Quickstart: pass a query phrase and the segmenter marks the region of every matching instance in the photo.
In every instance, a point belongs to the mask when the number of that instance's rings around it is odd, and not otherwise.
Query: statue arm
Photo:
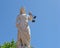
[[[31,12],[29,12],[29,17],[27,18],[33,22],[35,22],[36,16],[33,16]]]
[[[30,11],[29,14],[28,20],[31,20],[32,22],[33,18],[32,13]]]
[[[28,20],[32,21],[33,20],[33,16],[29,15]]]
[[[19,18],[19,14],[16,19],[16,27],[18,27],[19,23],[18,24]]]

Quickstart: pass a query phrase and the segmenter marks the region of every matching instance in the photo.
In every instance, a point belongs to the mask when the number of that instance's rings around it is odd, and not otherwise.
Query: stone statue
[[[16,27],[18,28],[18,32],[17,43],[17,48],[26,48],[24,47],[30,48],[30,37],[31,39],[30,34],[30,28],[28,24],[28,22],[29,20],[33,22],[34,22],[36,21],[32,19],[37,17],[36,16],[34,17],[33,17],[31,12],[29,12],[29,15],[27,15],[24,7],[23,6],[20,10],[20,14],[17,16],[16,23]]]

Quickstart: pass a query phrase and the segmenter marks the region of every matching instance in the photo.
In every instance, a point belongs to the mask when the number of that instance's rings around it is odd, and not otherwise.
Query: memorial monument
[[[17,48],[30,48],[30,38],[31,40],[30,33],[30,28],[28,22],[29,20],[33,22],[35,22],[35,20],[33,20],[37,17],[35,15],[34,18],[31,12],[30,11],[28,15],[27,16],[26,11],[24,7],[23,6],[20,10],[20,12],[18,16],[17,17],[16,22],[16,26],[18,30],[17,43]]]

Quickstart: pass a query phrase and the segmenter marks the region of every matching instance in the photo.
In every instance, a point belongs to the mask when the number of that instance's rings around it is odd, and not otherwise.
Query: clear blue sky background
[[[36,48],[60,48],[60,0],[0,0],[0,44],[4,44],[3,43],[8,41],[9,43],[13,38],[16,42],[17,38],[17,29],[15,25],[16,23],[16,18],[19,13],[19,11],[22,5],[23,6],[26,8],[27,13],[31,10],[33,14],[37,16],[36,22],[35,23],[29,22],[29,23],[31,30],[31,45]]]

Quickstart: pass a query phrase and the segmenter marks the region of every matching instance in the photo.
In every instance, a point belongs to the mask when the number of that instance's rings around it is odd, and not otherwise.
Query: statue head
[[[26,14],[25,8],[23,6],[20,10],[20,14]]]

